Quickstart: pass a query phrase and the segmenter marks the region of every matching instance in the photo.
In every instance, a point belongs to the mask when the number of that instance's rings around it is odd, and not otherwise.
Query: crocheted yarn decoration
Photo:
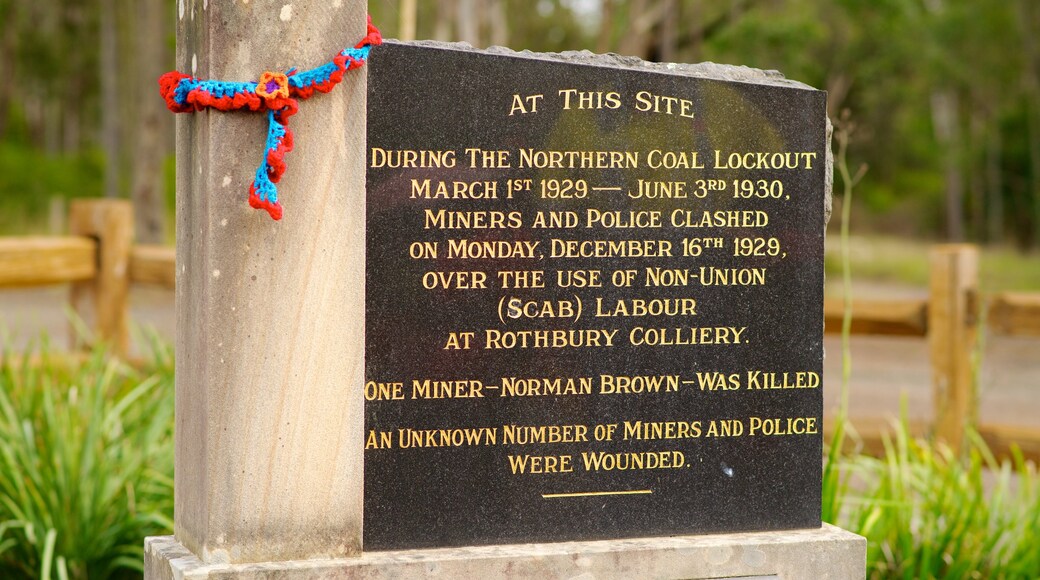
[[[367,35],[352,48],[347,48],[338,54],[329,62],[310,70],[301,72],[291,69],[286,73],[264,72],[256,82],[234,82],[203,80],[175,71],[164,74],[159,79],[160,93],[170,110],[176,113],[186,113],[212,108],[222,111],[241,110],[268,112],[268,129],[264,155],[249,191],[249,204],[254,208],[266,210],[274,220],[281,220],[283,210],[277,198],[277,185],[286,169],[285,154],[293,149],[293,135],[288,125],[288,119],[298,111],[298,100],[307,99],[317,92],[327,93],[342,81],[345,72],[363,66],[367,60],[371,47],[381,44],[383,38],[368,16]]]

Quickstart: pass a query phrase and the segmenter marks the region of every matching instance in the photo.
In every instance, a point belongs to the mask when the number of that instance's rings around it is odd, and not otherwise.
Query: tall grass
[[[916,579],[939,578],[1040,578],[1040,498],[1036,468],[1017,454],[1011,461],[997,462],[981,438],[971,432],[965,457],[959,457],[943,444],[910,437],[904,420],[886,440],[884,458],[847,457],[843,466],[857,478],[852,487],[862,489],[847,496],[848,517],[841,523],[868,539],[868,577]]]
[[[173,417],[173,355],[157,341],[152,359],[142,370],[130,367],[98,348],[86,360],[75,361],[52,354],[45,344],[37,352],[16,358],[5,355],[0,361],[0,578],[108,579],[140,577],[142,569],[142,544],[144,536],[172,530]]]

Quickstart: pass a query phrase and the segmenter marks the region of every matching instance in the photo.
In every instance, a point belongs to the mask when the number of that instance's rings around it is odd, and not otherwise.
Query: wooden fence
[[[919,434],[932,433],[958,448],[962,444],[966,426],[977,423],[978,404],[971,365],[981,319],[985,318],[989,334],[1040,337],[1040,294],[1003,293],[981,298],[978,288],[978,249],[969,245],[944,245],[933,248],[930,258],[930,286],[928,299],[884,300],[853,300],[851,334],[921,337],[929,342],[933,381],[934,423],[912,426]],[[171,289],[175,287],[175,251],[169,247],[132,245],[132,206],[125,200],[76,200],[70,205],[69,237],[34,237],[0,238],[0,288],[70,283],[72,306],[94,330],[96,336],[109,342],[118,353],[127,352],[128,291],[130,283],[155,285]],[[1040,429],[978,424],[978,431],[998,455],[1006,457],[1013,442],[1019,445],[1028,458],[1040,459]],[[886,425],[883,420],[856,419],[852,421],[867,451],[878,452]],[[841,333],[844,301],[827,299],[824,306],[826,333]]]
[[[71,283],[70,301],[74,309],[94,331],[95,336],[108,342],[117,353],[125,354],[128,347],[128,293],[130,283],[158,285],[172,290],[175,286],[175,252],[173,248],[157,246],[133,245],[133,214],[130,202],[122,200],[76,200],[71,203],[69,214],[69,237],[14,237],[0,238],[0,288],[36,286],[65,283]],[[77,342],[79,337],[73,333],[72,340]]]
[[[931,250],[929,294],[927,298],[896,300],[853,300],[851,333],[855,335],[879,335],[919,337],[927,340],[932,371],[934,420],[930,425],[912,424],[910,429],[918,435],[933,434],[957,449],[963,444],[967,428],[973,424],[997,456],[1008,457],[1013,444],[1017,444],[1028,458],[1040,461],[1040,428],[979,424],[977,392],[972,365],[981,323],[984,319],[987,332],[992,335],[1025,336],[1040,337],[1040,294],[1000,293],[983,298],[979,291],[979,255],[976,246],[962,245],[938,245]],[[870,452],[881,453],[883,432],[889,427],[884,419],[852,419],[865,447]],[[824,306],[826,333],[841,334],[844,306],[843,299],[827,299]]]

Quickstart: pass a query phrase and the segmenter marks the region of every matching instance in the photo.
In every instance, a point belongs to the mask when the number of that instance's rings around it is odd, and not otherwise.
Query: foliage
[[[153,359],[138,371],[97,349],[81,361],[62,359],[43,346],[38,355],[0,360],[0,578],[130,578],[141,574],[143,536],[168,532],[172,528],[173,412],[172,356],[167,347],[157,343]],[[973,433],[963,461],[941,445],[910,437],[905,422],[895,427],[882,458],[843,454],[832,445],[824,486],[824,519],[868,538],[868,571],[871,578],[1023,578],[1040,576],[1040,484],[1035,467],[1016,455],[1013,461],[998,463],[979,437]]]
[[[1031,0],[737,0],[722,2],[699,0],[541,0],[525,3],[496,0],[465,0],[476,12],[480,32],[493,28],[483,19],[496,5],[506,12],[509,46],[537,50],[587,49],[619,52],[656,60],[667,54],[679,62],[714,61],[782,71],[787,76],[828,91],[828,110],[835,120],[847,109],[860,128],[848,146],[851,164],[867,163],[872,169],[862,184],[857,204],[875,218],[860,223],[886,233],[938,236],[944,234],[947,213],[954,204],[964,210],[963,230],[968,240],[991,243],[1016,242],[1023,247],[1040,243],[1040,154],[1040,42],[1032,40],[1040,24],[1040,5]],[[451,25],[461,19],[462,0],[420,2],[417,25],[419,38],[458,39]],[[373,0],[368,5],[388,36],[397,34],[401,0]],[[488,34],[478,34],[473,43],[487,45]],[[949,133],[936,121],[949,115]]]
[[[98,151],[91,150],[68,154],[50,155],[18,144],[0,142],[0,230],[9,234],[34,233],[33,229],[42,229],[40,223],[47,217],[50,200],[100,196],[105,161]]]
[[[173,495],[173,364],[169,348],[156,342],[153,359],[138,371],[96,349],[83,360],[60,358],[43,345],[37,355],[0,359],[0,578],[137,578],[142,568],[142,538],[147,535],[170,533]],[[971,434],[964,458],[957,457],[946,447],[910,437],[905,422],[895,426],[882,458],[844,454],[832,443],[823,487],[824,519],[868,538],[868,571],[871,578],[1040,578],[1040,484],[1035,467],[1017,454],[1011,462],[997,462],[978,435]],[[854,434],[834,437],[842,443],[856,440]],[[841,434],[847,427],[843,420],[838,426]]]
[[[140,577],[143,565],[143,537],[170,532],[172,528],[173,468],[173,377],[172,354],[158,342],[152,360],[141,370],[133,369],[98,347],[83,361],[63,359],[43,344],[37,354],[27,353],[18,359],[7,355],[0,362],[0,578],[106,579]]]
[[[840,458],[840,469],[854,479],[845,498],[845,513],[829,520],[868,538],[868,576],[875,578],[1040,578],[1040,552],[1035,548],[1040,540],[1040,491],[1036,468],[1017,452],[1012,461],[997,462],[982,439],[972,432],[965,459],[957,456],[944,445],[911,437],[905,421],[895,426],[892,437],[886,437],[884,457],[853,456]]]
[[[861,128],[850,143],[850,159],[869,163],[872,169],[862,185],[861,206],[886,217],[870,221],[874,229],[911,235],[943,233],[946,213],[954,203],[966,210],[965,230],[969,240],[993,242],[1017,240],[1022,246],[1035,242],[1040,191],[1040,149],[1037,141],[1038,59],[1032,37],[1040,21],[1036,3],[1025,0],[867,0],[747,2],[730,23],[703,41],[700,51],[707,59],[782,70],[786,75],[827,90],[832,118],[848,109]],[[939,120],[949,112],[948,136]],[[957,188],[963,192],[951,198],[949,193]]]

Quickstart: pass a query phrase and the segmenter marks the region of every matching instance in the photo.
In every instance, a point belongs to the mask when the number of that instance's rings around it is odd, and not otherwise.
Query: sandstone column
[[[351,71],[334,91],[301,102],[300,112],[290,120],[296,143],[278,193],[285,212],[281,222],[247,206],[247,192],[263,151],[267,115],[259,113],[206,111],[177,116],[177,306],[175,535],[178,541],[206,563],[241,563],[358,555],[361,551],[363,487],[362,431],[363,427],[366,69]],[[224,1],[177,0],[177,69],[201,78],[235,81],[256,80],[262,72],[316,67],[365,36],[366,4],[359,0],[302,1],[280,0]]]

